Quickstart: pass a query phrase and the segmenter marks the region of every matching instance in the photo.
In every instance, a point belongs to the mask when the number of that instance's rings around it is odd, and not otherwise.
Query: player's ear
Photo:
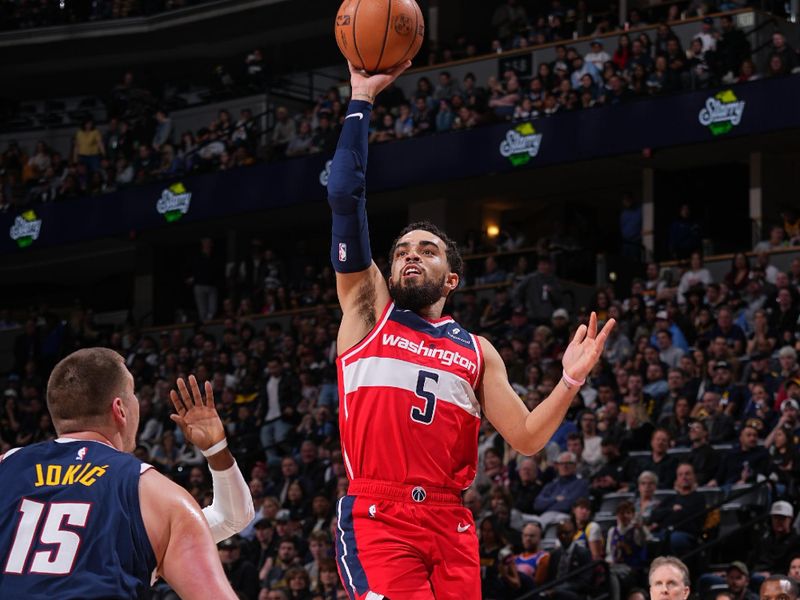
[[[458,287],[460,280],[458,273],[451,272],[446,276],[444,285],[448,292],[448,294],[454,291]]]
[[[126,422],[127,418],[127,413],[125,409],[123,401],[120,397],[115,397],[111,404],[112,416],[115,424],[122,425]]]

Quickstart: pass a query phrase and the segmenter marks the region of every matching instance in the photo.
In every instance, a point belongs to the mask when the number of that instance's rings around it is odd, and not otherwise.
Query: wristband
[[[581,380],[577,380],[571,377],[567,374],[565,368],[562,372],[562,377],[566,382],[572,386],[581,386],[585,383],[586,379]]]
[[[223,439],[210,447],[206,450],[200,450],[204,457],[209,457],[219,452],[228,446],[227,439],[223,437]]]

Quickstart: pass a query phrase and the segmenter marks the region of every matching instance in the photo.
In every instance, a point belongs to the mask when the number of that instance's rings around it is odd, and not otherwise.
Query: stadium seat
[[[746,485],[736,485],[732,486],[729,497],[733,496],[732,501],[743,506],[762,506],[766,509],[769,498],[769,489],[765,486],[752,486]]]
[[[708,487],[704,486],[702,487],[698,487],[696,491],[702,494],[705,500],[706,507],[710,507],[718,503],[722,500],[723,496],[723,492],[720,488],[716,487]]]
[[[691,448],[685,447],[678,447],[674,448],[667,449],[667,455],[675,457],[679,461],[687,460],[691,454]]]
[[[614,515],[617,506],[622,502],[626,500],[632,501],[634,498],[634,494],[630,492],[623,492],[619,493],[609,493],[604,496],[599,510],[596,516],[605,515]]]
[[[676,496],[675,490],[669,489],[662,490],[655,490],[654,497],[661,502],[667,501],[667,500]]]
[[[604,538],[612,526],[616,524],[616,515],[601,514],[597,514],[595,518],[595,522],[599,525],[603,533]]]

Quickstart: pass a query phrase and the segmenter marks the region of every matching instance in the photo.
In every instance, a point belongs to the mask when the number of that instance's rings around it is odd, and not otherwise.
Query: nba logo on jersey
[[[75,460],[83,461],[88,451],[88,448],[84,446],[79,449],[76,455]]]
[[[346,262],[347,258],[347,244],[345,243],[339,243],[338,248],[338,258],[340,262]]]

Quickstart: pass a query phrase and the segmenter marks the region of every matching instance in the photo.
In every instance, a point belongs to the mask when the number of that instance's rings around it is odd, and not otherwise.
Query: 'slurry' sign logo
[[[745,108],[745,101],[740,101],[733,92],[732,90],[725,90],[718,93],[713,97],[707,99],[704,108],[699,112],[698,119],[701,124],[708,127],[714,136],[722,135],[731,131],[734,127],[739,125],[742,119]]]
[[[187,191],[185,186],[179,182],[172,185],[167,189],[163,191],[156,207],[157,211],[164,216],[167,222],[173,222],[179,219],[189,211],[191,199],[191,192]]]
[[[501,155],[509,159],[513,166],[518,166],[526,164],[534,157],[538,155],[542,138],[542,134],[538,134],[531,123],[522,123],[506,133],[505,139],[501,143],[499,148]]]
[[[17,216],[10,230],[10,236],[17,244],[21,249],[29,246],[39,237],[41,230],[42,222],[33,210],[28,210]]]

